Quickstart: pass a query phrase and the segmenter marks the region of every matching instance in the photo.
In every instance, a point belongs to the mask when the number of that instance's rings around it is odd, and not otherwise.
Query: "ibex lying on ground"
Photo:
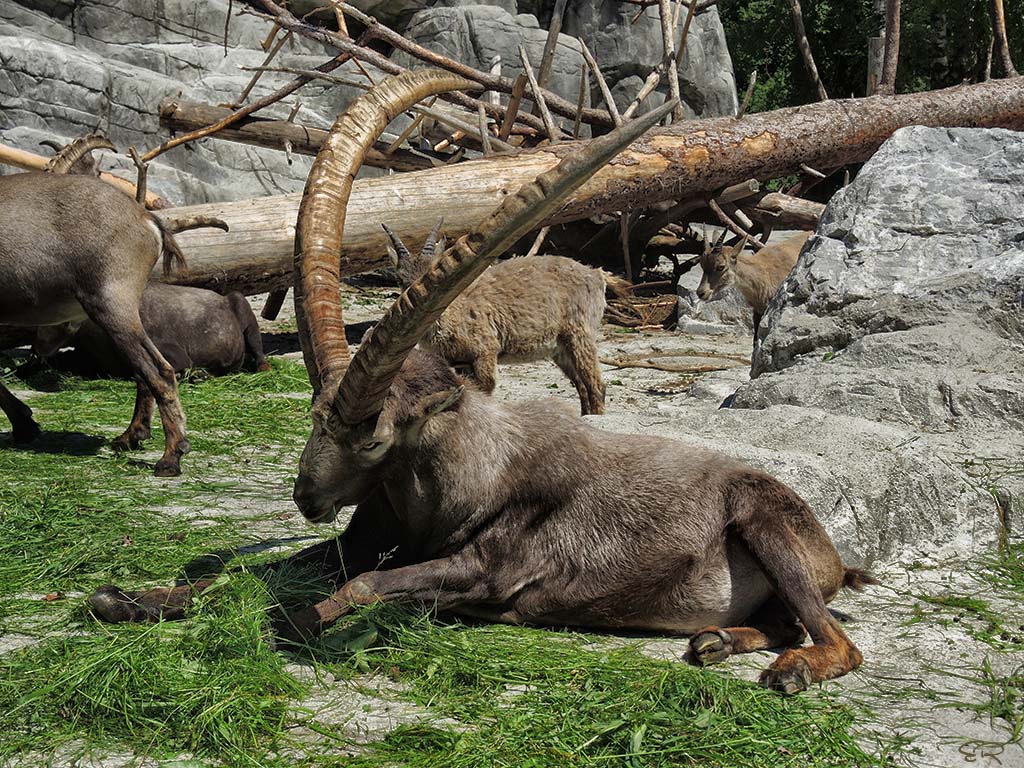
[[[139,301],[156,261],[162,253],[165,273],[175,265],[184,266],[184,258],[165,225],[133,200],[103,181],[85,176],[50,173],[26,173],[0,177],[0,324],[34,327],[78,321],[88,317],[107,332],[130,363],[137,383],[136,411],[127,430],[113,442],[116,448],[136,447],[149,433],[143,424],[148,402],[150,413],[154,396],[158,404],[166,437],[164,453],[154,469],[158,476],[180,475],[180,458],[189,448],[174,373],[145,332],[138,314]],[[14,442],[32,441],[40,431],[29,410],[0,383],[0,406],[12,423]],[[86,142],[64,158],[69,168],[75,165],[77,152],[92,149]]]
[[[868,577],[845,567],[825,531],[798,494],[764,473],[721,454],[650,436],[615,434],[598,430],[557,401],[501,403],[467,389],[440,357],[413,347],[447,305],[520,236],[559,208],[569,193],[628,142],[662,118],[672,103],[597,139],[512,195],[478,231],[464,237],[396,301],[349,362],[338,292],[338,255],[347,199],[361,158],[392,115],[442,89],[480,87],[448,73],[423,69],[386,80],[338,119],[313,167],[299,218],[296,308],[315,395],[312,433],[302,455],[293,498],[304,516],[315,522],[332,521],[343,505],[358,505],[342,537],[301,553],[302,560],[320,558],[344,584],[328,599],[290,615],[279,626],[286,634],[304,636],[318,632],[358,605],[398,599],[501,622],[692,633],[691,654],[698,663],[718,662],[733,653],[798,644],[808,631],[815,644],[784,651],[761,676],[763,684],[790,692],[844,674],[861,664],[861,655],[825,608],[842,586],[861,586]],[[205,583],[132,594],[108,586],[89,598],[94,611],[111,621],[181,614],[191,595]]]
[[[733,247],[722,247],[720,242],[706,249],[700,260],[703,274],[697,293],[702,300],[711,300],[718,291],[734,284],[753,309],[754,335],[758,331],[760,320],[773,296],[792,270],[804,245],[810,236],[811,232],[805,232],[781,242],[772,244],[755,253],[744,253],[746,238]]]
[[[257,371],[271,370],[265,358],[258,323],[250,305],[240,293],[231,293],[225,296],[206,289],[152,282],[144,290],[138,311],[147,334],[176,373],[198,367],[218,375],[241,370],[248,356]],[[89,371],[114,376],[131,376],[131,366],[104,330],[92,321],[86,320],[78,329],[56,326],[40,329],[34,347],[38,355],[46,357],[68,343],[76,348]]]
[[[421,346],[437,353],[453,365],[469,365],[472,379],[485,393],[494,391],[499,357],[520,361],[552,358],[577,389],[583,414],[603,414],[605,391],[598,362],[597,337],[605,307],[605,280],[601,271],[562,256],[527,256],[499,262],[485,272],[447,308],[422,338]],[[389,251],[403,289],[408,287],[431,268],[435,261],[436,238],[441,225],[439,221],[417,257],[412,255],[395,233],[383,224],[392,244]],[[442,238],[440,252],[445,251]]]

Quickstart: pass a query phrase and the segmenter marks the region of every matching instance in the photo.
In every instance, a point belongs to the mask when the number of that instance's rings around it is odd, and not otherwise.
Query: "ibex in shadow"
[[[151,281],[143,292],[139,309],[141,319],[147,334],[177,374],[190,369],[201,369],[216,375],[237,372],[249,360],[256,371],[268,371],[270,367],[265,358],[258,322],[251,307],[242,294],[234,292],[225,296],[206,289]],[[65,345],[73,346],[81,363],[74,369],[112,376],[131,376],[131,366],[105,331],[88,319],[78,327],[55,326],[39,329],[33,349],[43,358]]]
[[[278,627],[288,635],[307,636],[321,631],[356,606],[382,601],[409,601],[501,622],[692,633],[691,654],[698,663],[719,661],[734,653],[798,644],[808,631],[814,645],[784,651],[761,676],[763,684],[790,692],[845,673],[861,664],[861,655],[825,607],[842,586],[859,586],[867,577],[845,567],[820,522],[795,492],[766,474],[721,454],[650,436],[613,434],[595,428],[558,401],[501,403],[467,388],[439,356],[414,348],[425,331],[501,252],[559,208],[569,193],[626,144],[662,118],[672,103],[595,140],[510,196],[477,231],[464,237],[398,298],[350,361],[339,300],[338,256],[347,200],[360,159],[392,115],[442,89],[480,87],[446,72],[421,70],[386,80],[339,118],[313,167],[299,218],[296,307],[315,394],[312,432],[301,458],[293,499],[310,522],[331,522],[344,505],[358,505],[344,534],[301,555],[324,559],[344,583],[327,600],[289,615]],[[197,585],[128,595],[110,586],[91,596],[92,609],[109,620],[179,615]]]
[[[114,441],[115,448],[135,448],[149,433],[143,421],[156,398],[165,432],[165,452],[154,468],[157,476],[180,475],[180,457],[189,450],[174,373],[145,332],[139,317],[139,301],[155,263],[162,256],[165,275],[175,266],[184,267],[185,261],[167,226],[132,199],[103,181],[86,175],[65,175],[87,152],[99,146],[112,146],[97,136],[70,144],[51,164],[50,172],[32,172],[0,177],[0,325],[39,327],[91,319],[104,330],[129,362],[137,385],[136,409],[128,429]],[[0,383],[0,407],[11,421],[15,443],[31,442],[40,432],[30,409]]]
[[[746,239],[731,247],[723,247],[720,240],[711,247],[706,249],[700,259],[703,275],[696,293],[703,300],[711,300],[718,292],[734,284],[752,308],[754,332],[756,338],[761,319],[770,301],[793,268],[805,244],[812,233],[805,232],[781,242],[769,245],[755,253],[745,253]]]
[[[526,256],[501,262],[488,269],[447,308],[427,331],[419,345],[440,355],[452,365],[469,365],[471,380],[484,392],[492,392],[496,384],[497,364],[500,357],[515,361],[552,358],[577,389],[583,414],[603,414],[605,393],[598,360],[597,339],[605,307],[605,280],[603,272],[562,256]],[[414,257],[390,227],[382,225],[391,240],[389,251],[402,288],[407,288],[434,265],[440,221],[418,255]],[[443,238],[439,250],[444,251]]]

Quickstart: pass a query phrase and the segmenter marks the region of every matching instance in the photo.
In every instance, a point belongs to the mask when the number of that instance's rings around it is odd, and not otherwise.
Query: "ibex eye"
[[[372,451],[376,449],[382,445],[382,441],[370,441],[362,445],[360,450],[366,452]]]

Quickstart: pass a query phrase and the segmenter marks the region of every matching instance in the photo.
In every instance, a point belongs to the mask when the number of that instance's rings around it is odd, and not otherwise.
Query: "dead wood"
[[[904,125],[995,127],[1024,130],[1024,80],[1014,78],[924,93],[830,101],[747,116],[740,122],[731,117],[687,122],[653,129],[595,175],[544,225],[587,218],[596,214],[648,208],[661,201],[698,199],[750,178],[771,178],[798,172],[801,164],[828,169],[866,160],[891,133]],[[349,275],[381,267],[386,261],[386,241],[378,224],[401,214],[405,237],[423,240],[441,214],[449,237],[459,237],[492,213],[509,192],[585,144],[581,141],[567,141],[514,156],[501,155],[439,168],[355,182],[345,229],[342,274]],[[178,239],[189,256],[193,284],[259,292],[289,284],[298,194],[191,207],[182,211],[218,216],[231,224],[231,233],[183,233]],[[744,211],[757,222],[757,210],[744,203]]]

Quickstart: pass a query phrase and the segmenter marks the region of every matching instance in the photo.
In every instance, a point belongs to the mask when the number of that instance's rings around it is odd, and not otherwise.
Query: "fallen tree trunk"
[[[283,120],[275,120],[248,116],[213,134],[211,138],[234,141],[283,151],[288,143],[293,153],[315,156],[328,131]],[[172,131],[190,132],[218,122],[233,113],[232,109],[178,99],[167,99],[160,105],[160,120],[162,125]],[[434,167],[428,159],[403,149],[398,149],[389,154],[385,152],[386,145],[379,145],[368,153],[365,164],[369,166],[405,171],[421,170]]]
[[[924,93],[831,101],[748,116],[687,122],[655,129],[629,147],[591,179],[544,225],[585,218],[595,214],[642,208],[658,202],[711,195],[726,186],[753,178],[766,179],[801,171],[801,165],[828,168],[864,161],[897,129],[906,125],[1024,128],[1024,77]],[[439,168],[355,182],[344,231],[343,276],[378,268],[386,263],[386,238],[379,223],[388,223],[410,244],[424,238],[441,215],[450,238],[462,235],[492,213],[509,192],[556,164],[566,154],[578,152],[582,142],[564,142],[510,157],[501,155]],[[174,278],[179,282],[253,293],[290,284],[294,230],[300,194],[175,209],[174,216],[201,214],[222,218],[232,226],[229,233],[197,230],[177,236],[192,266],[188,276]]]

